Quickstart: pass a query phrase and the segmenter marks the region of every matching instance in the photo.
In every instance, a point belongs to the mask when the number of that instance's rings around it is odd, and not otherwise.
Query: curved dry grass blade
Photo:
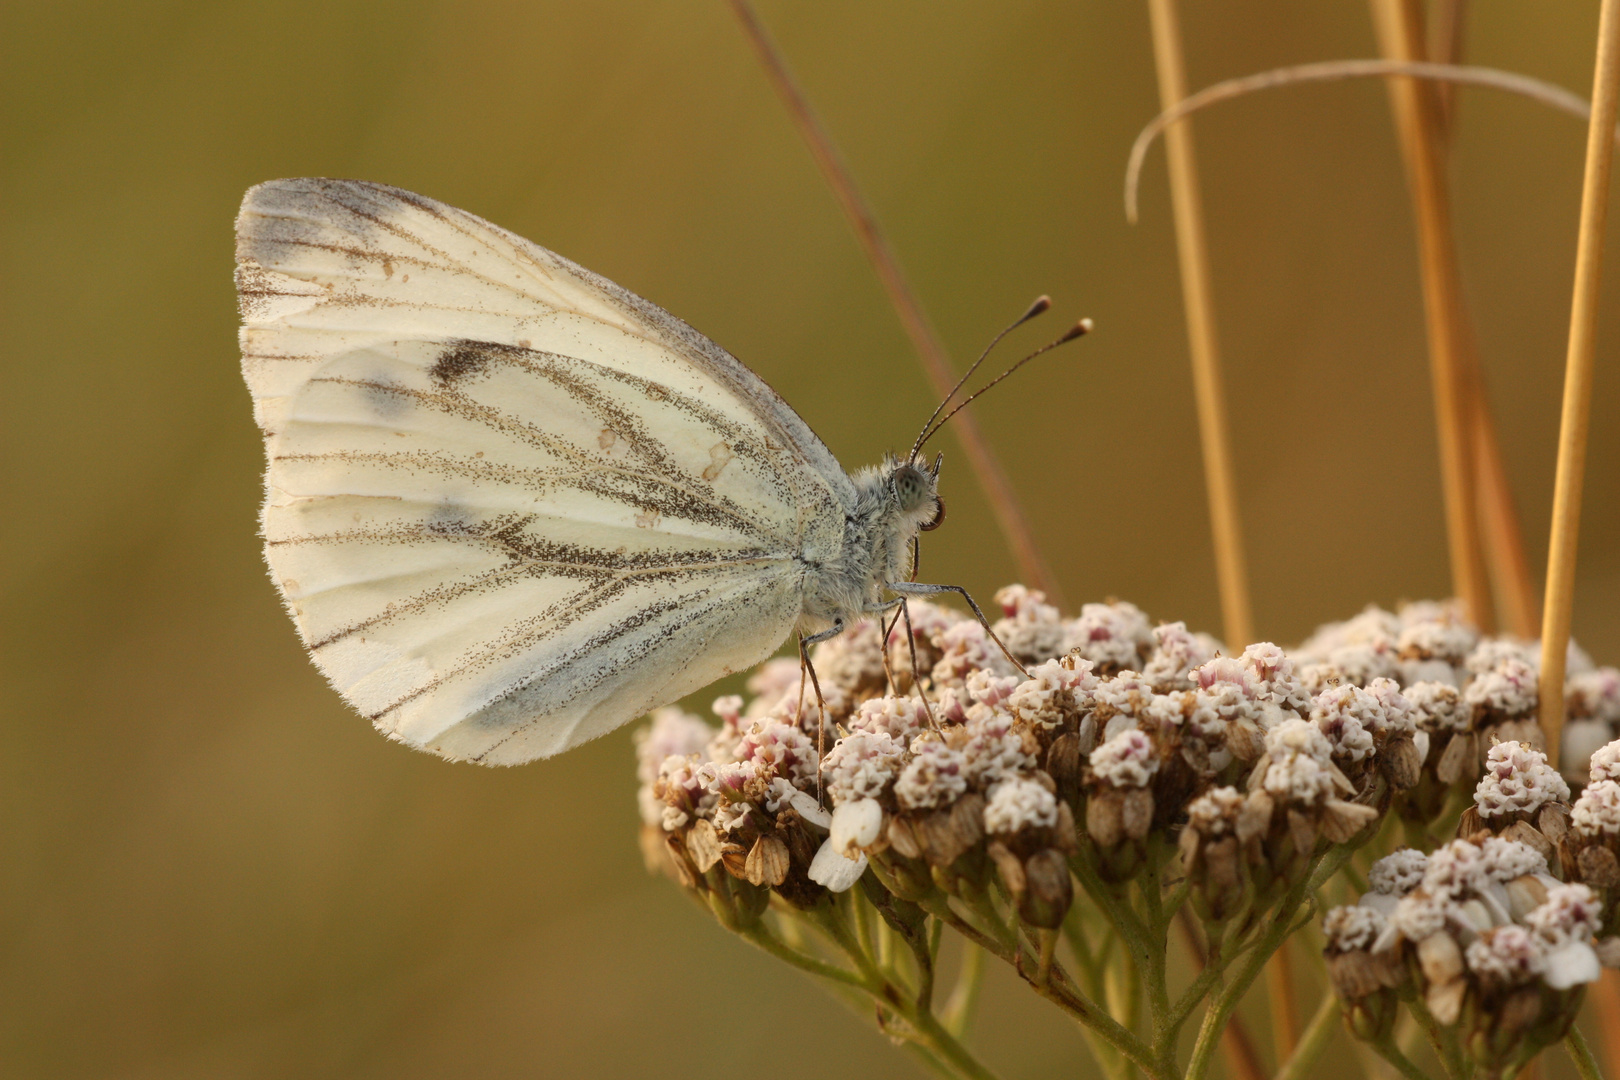
[[[1206,107],[1259,91],[1311,82],[1338,81],[1356,78],[1400,76],[1491,88],[1514,93],[1585,120],[1589,115],[1590,105],[1579,96],[1561,88],[1527,76],[1486,67],[1420,62],[1369,59],[1320,62],[1286,67],[1216,83],[1167,108],[1142,129],[1131,149],[1125,177],[1125,204],[1128,221],[1137,221],[1139,177],[1146,155],[1156,137],[1179,120]]]
[[[1209,503],[1224,634],[1229,648],[1239,651],[1252,640],[1252,619],[1247,571],[1237,501],[1205,235],[1190,126],[1183,124],[1172,128],[1166,136],[1171,176],[1171,189],[1202,452]],[[1173,0],[1148,0],[1161,102],[1169,110],[1184,98],[1186,86],[1179,27]]]
[[[748,0],[729,0],[735,15],[828,184],[838,200],[891,301],[935,391],[943,398],[957,380],[940,339],[928,320],[865,200],[775,45]],[[1065,607],[1059,582],[1042,556],[1012,485],[973,416],[963,413],[953,429],[1017,563],[1022,579],[1040,588],[1055,605]]]
[[[1558,762],[1559,739],[1564,718],[1564,682],[1572,609],[1579,519],[1589,421],[1604,236],[1614,144],[1612,133],[1620,107],[1620,0],[1603,0],[1600,17],[1591,120],[1589,126],[1554,495],[1551,534],[1541,642],[1540,719],[1547,737],[1549,761]]]

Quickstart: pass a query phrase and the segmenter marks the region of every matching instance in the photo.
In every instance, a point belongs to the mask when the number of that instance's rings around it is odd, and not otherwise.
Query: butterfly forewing
[[[392,736],[450,757],[508,764],[558,752],[768,655],[799,618],[803,572],[795,557],[840,529],[848,480],[804,423],[746,368],[663,312],[556,256],[462,212],[376,184],[299,180],[253,188],[238,221],[238,279],[242,299],[244,368],[268,446],[267,494],[263,524],[271,571],[317,663],[349,701]]]

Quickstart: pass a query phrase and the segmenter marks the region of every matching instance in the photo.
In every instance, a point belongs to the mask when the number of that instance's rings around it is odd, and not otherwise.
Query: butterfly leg
[[[988,634],[1010,662],[1025,678],[1029,678],[1029,673],[1022,663],[1015,657],[995,633],[983,612],[968,592],[962,586],[929,584],[910,582],[886,582],[884,588],[903,597],[911,595],[920,596],[934,596],[946,593],[956,593],[964,599]]]
[[[909,609],[904,595],[892,600],[866,608],[868,614],[878,614],[882,625],[881,614],[891,609],[898,608],[894,621],[884,631],[882,640],[883,658],[886,674],[893,689],[893,678],[889,671],[887,642],[894,625],[903,618],[907,629],[907,643],[915,689],[922,702],[931,727],[937,732],[941,729],[923,685],[917,657],[915,638],[909,616]]]
[[[801,677],[798,716],[802,717],[804,678],[807,672],[815,694],[818,710],[817,737],[818,764],[817,771],[817,804],[822,803],[822,777],[820,763],[825,755],[825,704],[816,673],[808,654],[808,645],[834,637],[844,629],[841,619],[833,627],[807,638],[802,634],[798,636],[798,648],[801,664]]]

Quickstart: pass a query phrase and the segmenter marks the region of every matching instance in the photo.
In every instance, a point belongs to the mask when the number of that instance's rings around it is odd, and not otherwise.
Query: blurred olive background
[[[424,192],[530,236],[669,308],[735,352],[781,391],[851,467],[907,444],[934,402],[891,309],[727,10],[718,1],[13,3],[0,10],[0,283],[5,381],[0,397],[5,745],[0,757],[0,1074],[22,1077],[605,1077],[736,1069],[779,1077],[910,1075],[911,1063],[795,973],[740,946],[639,861],[628,730],[559,759],[501,772],[448,764],[385,742],[343,706],[306,661],[263,571],[255,529],[262,452],[236,362],[231,222],[243,189],[266,178],[315,174],[369,178]],[[1124,223],[1119,188],[1129,140],[1157,109],[1145,12],[1130,2],[761,3],[761,9],[864,187],[959,363],[1042,291],[1061,313],[1017,340],[1031,345],[1087,314],[1097,334],[1040,363],[976,406],[1072,603],[1114,596],[1219,631],[1162,150],[1149,159],[1141,225]],[[1368,603],[1443,594],[1448,582],[1412,225],[1382,85],[1360,82],[1273,92],[1221,107],[1197,122],[1259,634],[1286,642]],[[1453,168],[1460,244],[1490,388],[1537,574],[1544,558],[1585,128],[1520,100],[1464,90]],[[1366,7],[1359,1],[1228,0],[1185,5],[1192,85],[1288,63],[1374,54]],[[1620,662],[1619,294],[1604,322],[1575,633],[1602,663]],[[1466,56],[1589,92],[1596,4],[1473,4]],[[1078,1038],[1028,992],[996,977],[974,1037],[1008,1077],[1091,1074]],[[1014,571],[963,461],[946,439],[950,522],[927,543],[926,577],[965,584],[984,599]]]

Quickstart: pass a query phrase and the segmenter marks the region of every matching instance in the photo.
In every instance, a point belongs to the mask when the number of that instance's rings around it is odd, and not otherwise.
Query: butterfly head
[[[931,467],[914,459],[892,465],[890,476],[890,487],[892,496],[902,515],[920,531],[933,531],[945,520],[945,504],[938,494],[938,478],[943,455],[937,455]]]

